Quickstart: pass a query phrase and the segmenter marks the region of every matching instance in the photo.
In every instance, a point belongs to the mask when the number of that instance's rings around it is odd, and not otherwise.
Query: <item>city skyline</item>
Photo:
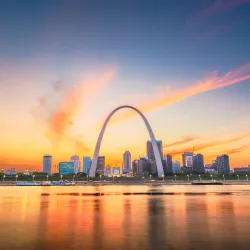
[[[248,14],[250,6],[249,1],[224,0],[214,1],[182,1],[183,10],[176,4],[163,3],[160,7],[147,2],[143,5],[135,1],[132,6],[121,7],[109,1],[105,4],[100,2],[98,7],[92,3],[78,2],[71,4],[64,2],[60,6],[50,1],[45,0],[35,5],[26,2],[13,5],[7,2],[0,2],[1,23],[0,58],[0,103],[1,107],[0,134],[2,141],[0,148],[0,168],[9,169],[15,167],[18,171],[41,168],[44,153],[52,154],[54,162],[67,162],[72,155],[93,155],[95,144],[102,124],[110,112],[115,108],[122,105],[132,105],[139,109],[146,117],[151,125],[156,138],[163,141],[163,155],[171,154],[174,160],[182,161],[182,152],[193,152],[204,154],[204,162],[211,162],[219,155],[226,154],[230,156],[231,169],[250,165],[250,122],[249,109],[250,77],[249,26],[250,18]],[[145,141],[150,140],[143,123],[134,111],[121,110],[112,118],[105,134],[99,156],[105,155],[106,163],[123,165],[121,156],[128,148],[132,156],[145,155]],[[152,16],[151,11],[158,14]]]

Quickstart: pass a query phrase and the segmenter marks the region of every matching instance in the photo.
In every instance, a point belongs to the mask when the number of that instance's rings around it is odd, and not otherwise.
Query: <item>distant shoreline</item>
[[[111,182],[90,182],[78,181],[75,186],[72,187],[83,186],[169,186],[184,185],[188,185],[186,186],[192,185],[192,181],[168,181],[164,182],[160,181],[140,183],[140,182],[128,183],[124,182],[115,183]],[[229,180],[227,181],[220,181],[225,185],[250,185],[250,181],[246,181],[242,180],[238,181],[233,180]],[[16,182],[10,181],[3,181],[5,182],[0,182],[0,187],[3,186],[16,186]],[[38,181],[35,183],[40,184],[42,183],[42,181]],[[48,187],[50,186],[45,186]]]

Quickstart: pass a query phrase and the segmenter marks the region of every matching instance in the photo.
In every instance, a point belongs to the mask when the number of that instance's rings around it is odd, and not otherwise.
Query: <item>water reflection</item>
[[[250,189],[233,187],[215,189],[211,188],[175,187],[154,188],[140,187],[124,187],[82,187],[38,188],[1,187],[0,198],[0,217],[1,221],[0,236],[2,249],[24,249],[28,250],[39,249],[99,249],[182,249],[247,249],[250,242],[248,234],[250,227],[249,203]]]

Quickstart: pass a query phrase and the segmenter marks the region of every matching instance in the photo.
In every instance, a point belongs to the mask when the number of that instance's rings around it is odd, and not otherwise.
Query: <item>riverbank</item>
[[[84,181],[78,181],[75,186],[119,186],[123,185],[128,186],[135,186],[133,185],[140,186],[160,186],[165,185],[163,186],[174,185],[192,185],[192,181],[168,181],[162,182],[164,181],[144,182],[145,183],[135,181],[129,182],[124,182],[100,181],[88,181],[90,182]],[[229,180],[227,181],[220,181],[225,185],[250,185],[250,181],[246,181],[242,180],[238,181],[233,180]],[[0,186],[16,186],[16,182],[10,181],[2,181],[1,183],[0,181]],[[42,181],[36,181],[39,187],[42,183]]]

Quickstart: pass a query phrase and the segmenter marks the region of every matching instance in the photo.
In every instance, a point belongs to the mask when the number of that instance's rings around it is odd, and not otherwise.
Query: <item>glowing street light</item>
[[[165,176],[163,175],[162,174],[163,182],[165,182]]]
[[[102,175],[100,175],[100,180],[101,182]]]
[[[49,175],[47,175],[47,180],[48,182]]]
[[[224,181],[226,181],[225,176],[223,173],[223,177]]]
[[[4,174],[3,177],[3,181],[4,181],[6,176]]]
[[[237,175],[238,180],[239,182],[239,175]]]
[[[150,182],[151,180],[152,174],[151,176],[150,174]]]
[[[16,183],[17,181],[18,175],[14,176],[16,177]]]
[[[74,183],[75,176],[74,174],[73,177],[73,181]]]
[[[246,173],[246,179],[248,182],[248,175]]]
[[[60,178],[61,176],[61,180],[62,182],[63,175],[61,173]]]
[[[89,175],[87,173],[87,182],[89,179]]]
[[[199,178],[201,182],[201,175],[199,173]]]
[[[189,182],[189,175],[187,175],[188,180]]]
[[[33,181],[34,183],[35,176],[36,175],[31,176],[33,177]]]
[[[213,175],[212,174],[210,175],[212,182],[213,180]]]
[[[174,175],[174,177],[176,182],[176,177],[178,176]]]

